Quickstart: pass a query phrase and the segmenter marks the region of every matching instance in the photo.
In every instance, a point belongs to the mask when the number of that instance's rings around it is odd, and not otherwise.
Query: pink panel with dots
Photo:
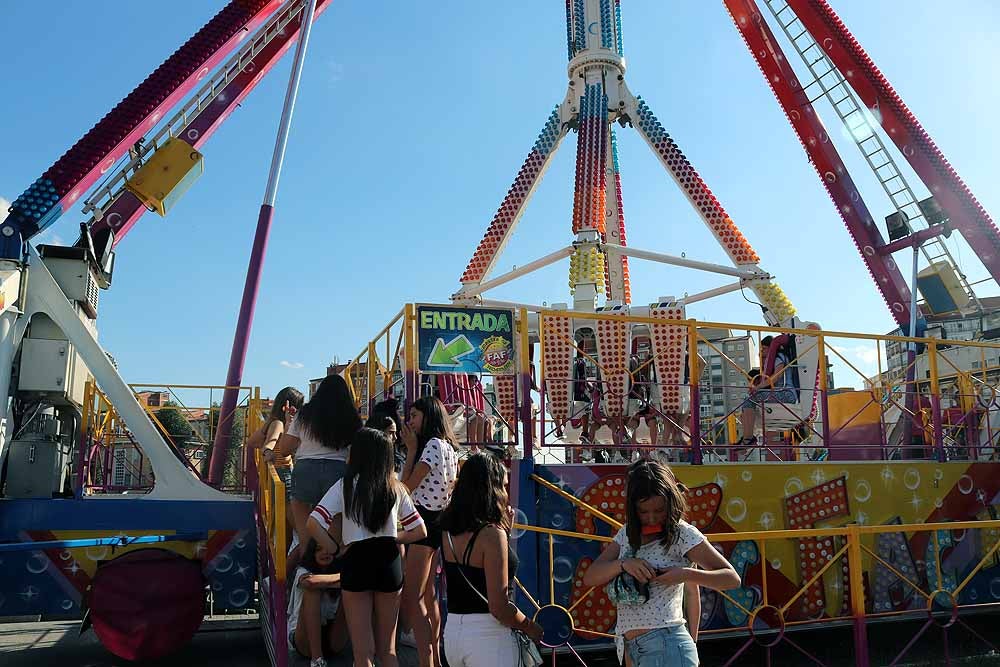
[[[516,427],[516,415],[515,382],[516,376],[512,375],[494,376],[493,380],[496,393],[499,412],[503,418],[512,429]]]
[[[628,365],[630,348],[629,339],[629,323],[621,320],[598,320],[597,325],[596,338],[603,382],[602,388],[604,412],[608,417],[621,417],[625,410],[625,400],[628,384]]]
[[[558,423],[564,422],[569,416],[569,402],[572,372],[572,362],[575,355],[575,349],[571,343],[573,339],[572,321],[569,317],[544,315],[544,329],[543,338],[541,342],[545,373],[546,396],[548,401],[547,410]]]
[[[688,353],[688,332],[685,326],[673,324],[650,324],[655,368],[658,380],[655,386],[655,397],[664,412],[675,413],[682,411],[682,386],[685,363]],[[650,309],[650,317],[667,320],[682,320],[686,317],[683,304],[672,307],[654,307]]]

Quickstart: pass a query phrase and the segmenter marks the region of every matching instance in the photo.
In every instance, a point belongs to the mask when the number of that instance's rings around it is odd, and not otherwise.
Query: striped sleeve
[[[342,480],[338,480],[327,492],[313,510],[310,516],[328,530],[331,526],[335,516],[343,512],[343,484]]]
[[[398,513],[398,520],[403,530],[411,530],[423,524],[423,519],[417,511],[413,502],[409,494],[401,490],[399,492]]]

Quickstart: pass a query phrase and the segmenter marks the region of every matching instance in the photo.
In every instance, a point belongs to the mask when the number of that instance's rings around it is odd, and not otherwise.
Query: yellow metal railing
[[[1000,602],[962,602],[960,596],[983,569],[1000,561],[1000,519],[912,524],[860,525],[788,530],[772,530],[705,534],[711,544],[732,546],[730,560],[740,544],[753,543],[758,557],[742,573],[743,587],[717,593],[732,606],[733,615],[742,616],[743,622],[723,628],[702,629],[701,636],[741,630],[751,635],[774,634],[780,642],[786,628],[841,621],[857,623],[863,630],[866,620],[899,616],[928,618],[951,615],[954,619],[961,610],[1000,609]],[[557,604],[556,560],[555,537],[608,543],[612,537],[517,523],[513,529],[547,535],[548,581],[539,585],[539,590],[548,589],[550,604],[541,605],[521,587],[537,610],[554,605],[569,614],[599,588],[593,586],[581,593],[569,607]],[[934,555],[925,565],[926,572],[906,574],[907,566],[881,556],[876,541],[882,535],[903,535],[908,544],[920,543]],[[786,575],[773,564],[776,555],[797,554],[809,540],[829,540],[832,546],[815,555],[820,562],[789,589]],[[882,612],[876,607],[874,581],[889,576],[904,589],[905,608]],[[975,560],[962,566],[961,575],[946,570],[943,557],[944,549],[958,544],[951,536],[958,531],[975,546]],[[622,523],[534,473],[531,480],[610,526],[614,533]],[[823,607],[804,614],[801,608],[816,589],[822,589]],[[574,620],[572,632],[585,638],[614,635],[575,625]],[[754,626],[762,614],[772,616],[770,627]],[[775,579],[783,580],[782,595],[775,597]],[[839,599],[826,599],[831,590],[840,595]],[[751,574],[756,592],[749,595]],[[841,585],[846,564],[846,587]]]
[[[706,321],[690,319],[675,320],[606,313],[536,310],[538,330],[529,336],[524,326],[514,342],[523,374],[529,370],[530,347],[547,331],[547,318],[572,318],[577,326],[590,320],[595,331],[597,322],[626,322],[632,325],[679,326],[685,333],[689,368],[697,369],[699,344],[722,360],[724,377],[749,392],[749,368],[759,365],[756,359],[739,360],[718,341],[708,339],[707,329],[726,329],[759,341],[766,335],[788,334],[799,337],[794,364],[806,355],[815,362],[816,393],[809,405],[791,406],[780,403],[771,403],[770,425],[780,431],[796,425],[801,427],[793,446],[805,439],[811,442],[795,448],[794,457],[810,457],[809,447],[823,447],[847,425],[866,425],[872,417],[863,409],[848,415],[845,423],[832,424],[822,418],[831,412],[826,403],[833,395],[826,366],[834,361],[849,377],[837,372],[840,385],[859,386],[858,393],[878,409],[879,427],[885,434],[910,421],[917,432],[924,428],[927,448],[942,447],[954,425],[943,423],[944,392],[957,391],[963,409],[975,412],[973,419],[985,438],[986,448],[996,453],[1000,432],[985,413],[1000,410],[1000,366],[987,365],[987,353],[991,361],[1000,357],[1000,342],[946,340]],[[366,344],[342,371],[363,414],[367,414],[369,403],[395,385],[417,377],[416,305],[408,304]],[[704,447],[718,446],[718,437],[733,443],[738,432],[734,414],[715,419],[699,416],[699,444]],[[904,347],[912,342],[925,346],[925,352],[908,365],[890,367],[891,347]],[[966,369],[951,358],[952,350],[976,350],[981,359],[980,368]],[[570,380],[547,376],[544,344],[537,358],[539,384]],[[610,370],[608,360],[597,359],[591,350],[582,351],[607,374]],[[562,427],[542,412],[542,433]],[[675,425],[693,442],[689,429],[695,427],[687,421]],[[934,403],[923,416],[917,397]],[[581,349],[576,340],[565,340],[566,350]],[[993,398],[989,406],[982,406],[984,394]],[[521,308],[515,315],[522,320],[529,312]],[[692,374],[691,385],[701,384],[701,378]],[[906,371],[920,370],[907,382]],[[418,392],[418,386],[410,386],[407,393]],[[691,410],[700,410],[702,404],[691,404]],[[812,387],[802,387],[799,391],[811,393]],[[871,442],[864,447],[881,447]],[[981,409],[974,411],[977,399]]]
[[[262,450],[256,450],[254,454],[259,486],[258,491],[259,509],[265,531],[264,539],[270,553],[274,568],[274,574],[279,583],[284,583],[286,576],[286,557],[288,549],[287,536],[287,521],[286,488],[272,463],[264,462]]]
[[[221,397],[224,386],[150,383],[134,383],[129,385],[149,418],[161,433],[174,438],[182,435],[178,433],[171,433],[160,417],[163,410],[174,410],[185,420],[187,432],[183,435],[187,442],[195,442],[203,452],[212,444],[215,429],[220,417],[220,408],[213,400],[213,396]],[[141,451],[141,446],[133,442],[127,427],[114,407],[92,379],[86,384],[82,409],[82,423],[84,432],[88,433],[93,443],[102,448],[111,448],[127,444]],[[236,449],[242,448],[247,438],[264,423],[264,401],[261,397],[259,387],[241,386],[235,417],[239,419],[244,434],[241,442],[234,442]],[[204,393],[208,407],[192,407],[181,397],[181,392],[189,394],[196,392]],[[150,405],[142,399],[142,393],[160,393],[170,396],[166,405]],[[249,461],[247,453],[243,450],[238,473],[242,476]],[[185,449],[184,454],[192,468],[197,469],[201,461],[191,457]],[[203,419],[206,423],[201,430],[194,422]],[[244,485],[242,480],[236,480],[240,491]]]

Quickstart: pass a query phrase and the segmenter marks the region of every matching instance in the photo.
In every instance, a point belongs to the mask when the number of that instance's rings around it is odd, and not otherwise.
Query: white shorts
[[[586,415],[592,415],[592,402],[588,401],[579,401],[573,400],[571,407],[571,417],[574,419],[578,419]]]
[[[489,613],[477,614],[449,614],[444,632],[444,649],[450,667],[516,667],[519,661],[519,653],[512,630],[502,625]]]

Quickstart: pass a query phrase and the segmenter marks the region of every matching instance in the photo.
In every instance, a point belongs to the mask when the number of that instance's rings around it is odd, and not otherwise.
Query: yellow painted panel
[[[172,138],[154,152],[148,160],[126,183],[126,188],[142,201],[146,206],[163,216],[170,209],[201,175],[204,170],[203,156],[189,144],[180,139]]]
[[[845,424],[852,426],[859,426],[879,423],[881,414],[879,403],[873,399],[872,393],[868,391],[855,391],[833,394],[828,397],[829,420],[831,430],[835,431]]]

